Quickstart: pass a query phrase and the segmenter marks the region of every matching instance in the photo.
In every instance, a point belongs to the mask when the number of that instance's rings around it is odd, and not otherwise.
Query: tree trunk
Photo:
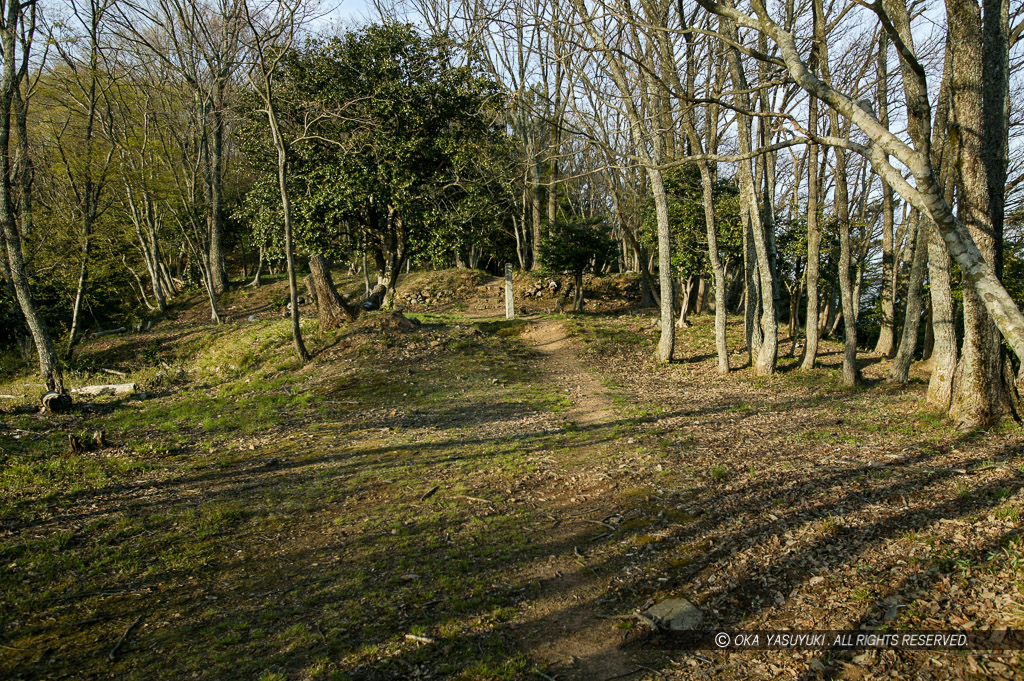
[[[224,85],[219,83],[216,89],[211,113],[213,122],[211,131],[212,143],[209,158],[210,205],[209,263],[216,293],[225,292],[229,287],[229,279],[227,273],[224,239],[223,178],[224,115],[222,110],[224,95]]]
[[[932,353],[932,369],[927,394],[927,402],[946,412],[952,403],[953,379],[958,358],[958,350],[955,325],[955,313],[952,295],[950,258],[935,228],[929,225],[928,247],[929,251],[929,277],[931,304],[931,314],[934,343]]]
[[[255,288],[261,286],[261,279],[264,262],[264,247],[259,246],[258,261],[254,276],[249,285],[250,286]]]
[[[346,321],[351,322],[356,320],[358,313],[358,308],[349,305],[338,292],[334,282],[326,259],[320,253],[310,257],[309,262],[310,274],[308,278],[309,287],[313,293],[318,312],[319,326],[321,333],[342,326]]]
[[[542,238],[542,204],[540,192],[541,174],[541,169],[538,161],[532,164],[533,181],[533,185],[531,189],[531,197],[532,236],[533,256],[531,270],[535,271],[540,269],[542,265],[539,255]]]
[[[839,280],[841,304],[844,323],[844,358],[842,371],[844,386],[855,386],[860,380],[860,374],[857,364],[857,333],[856,320],[857,316],[850,271],[851,263],[850,222],[848,188],[846,176],[846,151],[840,147],[835,149],[836,161],[835,198],[838,216],[840,240]],[[840,136],[838,116],[833,110],[832,115],[832,127],[833,135]]]
[[[896,281],[894,263],[894,217],[893,194],[891,187],[883,179],[882,186],[882,286],[880,294],[881,330],[873,352],[891,358],[895,350],[894,340],[895,312],[895,289]],[[885,127],[889,126],[887,79],[888,38],[883,30],[879,38],[877,103],[879,120]],[[900,345],[901,350],[907,335],[905,330]],[[915,265],[917,260],[917,246],[915,246]],[[922,241],[918,246],[924,246]]]
[[[582,313],[584,310],[583,272],[574,272],[574,284],[575,288],[574,293],[573,308],[573,312],[578,313]]]
[[[799,314],[800,304],[802,297],[803,275],[803,258],[798,256],[794,263],[793,282],[791,286],[787,284],[790,296],[789,307],[789,333],[791,344],[789,355],[792,356],[795,354],[795,347],[799,331]]]
[[[718,362],[717,369],[719,373],[726,374],[730,371],[727,341],[727,324],[726,277],[719,252],[714,208],[713,189],[713,182],[708,164],[703,162],[699,164],[702,186],[702,198],[704,206],[709,252],[709,258],[714,279],[715,303],[715,337]]]
[[[81,260],[77,285],[72,310],[72,320],[68,335],[67,345],[64,357],[65,361],[71,360],[76,342],[77,344],[81,309],[88,276],[88,264],[91,247],[91,219],[83,227],[83,241],[81,247]]]
[[[916,346],[923,305],[922,298],[922,287],[927,264],[929,226],[921,220],[916,212],[912,218],[917,225],[912,265],[908,285],[905,317],[900,344],[889,374],[890,379],[898,383],[906,383],[909,379],[909,372]]]
[[[990,189],[989,182],[1000,177],[997,167],[1006,161],[1001,153],[1005,140],[994,139],[988,126],[1003,127],[1004,88],[1006,83],[1002,57],[989,64],[984,58],[991,34],[990,22],[1000,19],[989,15],[989,6],[994,4],[998,15],[1000,3],[987,1],[984,22],[978,4],[972,0],[946,0],[951,40],[954,45],[951,90],[958,186],[958,207],[960,221],[967,229],[985,260],[998,276],[1001,270],[999,245],[1002,241],[1003,203],[1002,194],[1005,183],[1005,164],[1001,168],[1003,182]],[[986,427],[994,424],[1012,410],[1010,398],[1001,378],[1003,374],[1002,340],[978,291],[966,285],[963,289],[964,333],[962,353],[956,372],[950,415],[960,428]]]
[[[32,225],[32,202],[33,174],[29,152],[27,129],[27,102],[22,100],[20,90],[24,73],[15,71],[16,44],[20,34],[31,37],[34,32],[34,9],[17,3],[8,3],[0,34],[0,41],[5,57],[0,74],[0,180],[0,228],[3,234],[9,272],[16,297],[36,347],[40,365],[40,374],[48,390],[62,394],[66,392],[58,356],[45,322],[32,294],[23,256],[22,231],[30,232]],[[12,117],[15,124],[17,149],[12,160],[11,145]],[[16,207],[11,177],[16,179],[20,196]],[[31,19],[25,15],[26,10],[31,12]]]
[[[303,362],[309,361],[310,356],[303,342],[299,312],[297,279],[296,274],[290,198],[287,185],[287,175],[288,165],[285,144],[279,128],[275,109],[271,99],[268,82],[266,110],[274,144],[277,152],[277,174],[280,196],[282,203],[282,214],[284,226],[284,240],[286,264],[289,287],[290,313],[293,343],[298,358]]]
[[[769,375],[775,372],[778,355],[777,315],[775,302],[776,278],[772,268],[768,236],[762,222],[749,159],[739,161],[738,172],[741,202],[745,204],[750,223],[752,239],[756,257],[761,307],[760,324],[761,344],[754,365],[756,375]],[[749,87],[743,70],[738,49],[733,46],[726,49],[737,102],[740,111],[750,111]],[[752,151],[751,128],[751,116],[737,112],[737,119],[740,154],[748,154]],[[738,41],[736,26],[730,21],[724,21],[724,27],[727,35],[734,41]]]
[[[807,252],[806,276],[807,302],[805,321],[805,344],[801,361],[801,370],[808,371],[815,367],[818,350],[820,334],[818,321],[819,317],[819,290],[820,250],[821,233],[818,221],[819,183],[819,146],[814,143],[808,143]],[[816,72],[820,58],[819,45],[824,43],[824,19],[820,14],[820,3],[812,2],[814,42],[809,55],[809,69],[812,74]],[[819,133],[818,99],[811,94],[809,98],[809,109],[808,130],[815,135]]]
[[[758,283],[756,258],[749,216],[749,211],[745,208],[741,208],[741,217],[743,233],[742,245],[743,251],[743,300],[744,326],[749,366],[754,366],[756,359],[760,354],[762,339],[760,326],[757,321],[760,309],[760,302],[761,296]]]
[[[676,327],[680,329],[689,327],[690,325],[687,318],[691,308],[691,302],[693,295],[695,285],[693,276],[689,276],[681,287],[680,306],[679,316],[676,322]]]
[[[791,345],[788,353],[790,357],[794,357],[796,353],[796,348],[798,341],[800,325],[800,303],[802,300],[805,283],[805,276],[798,277],[795,299],[792,308],[793,319],[795,323],[791,337]]]
[[[675,336],[673,306],[673,281],[671,259],[671,239],[667,199],[661,170],[651,167],[648,171],[656,210],[658,238],[658,258],[660,293],[660,313],[661,332],[658,347],[658,358],[661,362],[670,363],[674,354]]]

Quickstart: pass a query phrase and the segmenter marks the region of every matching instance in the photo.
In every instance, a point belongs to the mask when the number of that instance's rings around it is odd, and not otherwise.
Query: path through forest
[[[541,585],[540,594],[527,606],[523,620],[537,624],[525,626],[523,646],[534,659],[561,670],[567,678],[584,679],[615,677],[637,670],[636,662],[618,646],[622,641],[599,615],[597,604],[611,585],[608,575],[599,576],[600,567],[608,558],[607,549],[592,546],[589,539],[580,535],[580,522],[562,522],[562,518],[581,520],[584,527],[616,512],[603,482],[614,467],[607,451],[597,443],[604,440],[604,430],[619,418],[610,396],[599,378],[581,362],[579,349],[562,322],[552,318],[531,321],[520,337],[539,356],[541,373],[572,401],[566,416],[574,426],[591,434],[572,455],[575,460],[588,462],[588,473],[565,488],[541,510],[556,520],[538,541],[551,546],[572,546],[572,550],[555,555],[528,568],[529,578]]]
[[[544,374],[570,397],[572,404],[569,414],[573,422],[584,427],[608,421],[615,416],[612,402],[601,382],[581,364],[576,350],[563,324],[552,319],[542,319],[532,323],[521,337],[542,359]]]
[[[712,319],[700,316],[677,336],[678,361],[663,366],[652,359],[658,330],[646,312],[573,316],[525,314],[505,320],[496,280],[477,282],[455,311],[421,312],[418,324],[401,325],[382,313],[311,341],[317,359],[301,368],[290,363],[290,333],[270,302],[284,287],[241,293],[229,308],[234,319],[260,318],[210,329],[196,304],[148,333],[84,343],[82,354],[97,366],[118,368],[147,389],[142,398],[97,398],[88,408],[55,418],[37,415],[34,405],[3,405],[0,427],[6,465],[0,491],[0,677],[275,679],[554,678],[564,681],[635,679],[864,678],[1020,678],[1020,653],[956,656],[934,652],[658,651],[628,614],[669,598],[686,598],[702,610],[705,627],[729,629],[1019,629],[1024,541],[1020,536],[1024,470],[1021,433],[1015,428],[964,435],[921,407],[922,381],[902,389],[885,385],[886,359],[862,366],[870,385],[851,391],[840,386],[838,344],[826,343],[820,369],[805,375],[784,357],[777,377],[756,377],[739,365],[726,377],[716,373]],[[415,281],[416,296],[456,288],[445,274]],[[733,320],[731,358],[743,365],[742,320]],[[86,442],[100,430],[106,443],[69,453],[69,435]],[[25,386],[8,384],[0,392],[28,392]],[[80,381],[105,380],[100,370]]]

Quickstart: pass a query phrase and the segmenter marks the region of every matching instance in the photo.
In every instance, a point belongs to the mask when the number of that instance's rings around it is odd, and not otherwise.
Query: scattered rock
[[[652,606],[642,613],[645,619],[649,620],[658,628],[676,631],[691,630],[697,628],[703,621],[703,613],[686,598],[675,598],[666,600]]]
[[[382,313],[376,323],[381,331],[388,332],[394,332],[394,331],[406,333],[414,331],[420,326],[418,321],[406,317],[399,312]]]

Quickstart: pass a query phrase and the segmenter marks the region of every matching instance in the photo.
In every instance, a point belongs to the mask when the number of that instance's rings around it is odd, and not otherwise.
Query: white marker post
[[[512,319],[515,317],[513,295],[513,267],[511,263],[505,265],[505,291],[506,313],[506,319]]]

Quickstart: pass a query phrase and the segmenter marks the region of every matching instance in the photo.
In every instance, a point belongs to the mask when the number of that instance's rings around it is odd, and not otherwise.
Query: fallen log
[[[92,334],[93,337],[100,337],[108,335],[125,333],[128,330],[123,326],[116,329],[106,330],[97,331]]]
[[[115,384],[93,385],[72,389],[73,393],[89,396],[110,395],[123,395],[135,393],[138,388],[136,383],[126,383],[124,384]]]

